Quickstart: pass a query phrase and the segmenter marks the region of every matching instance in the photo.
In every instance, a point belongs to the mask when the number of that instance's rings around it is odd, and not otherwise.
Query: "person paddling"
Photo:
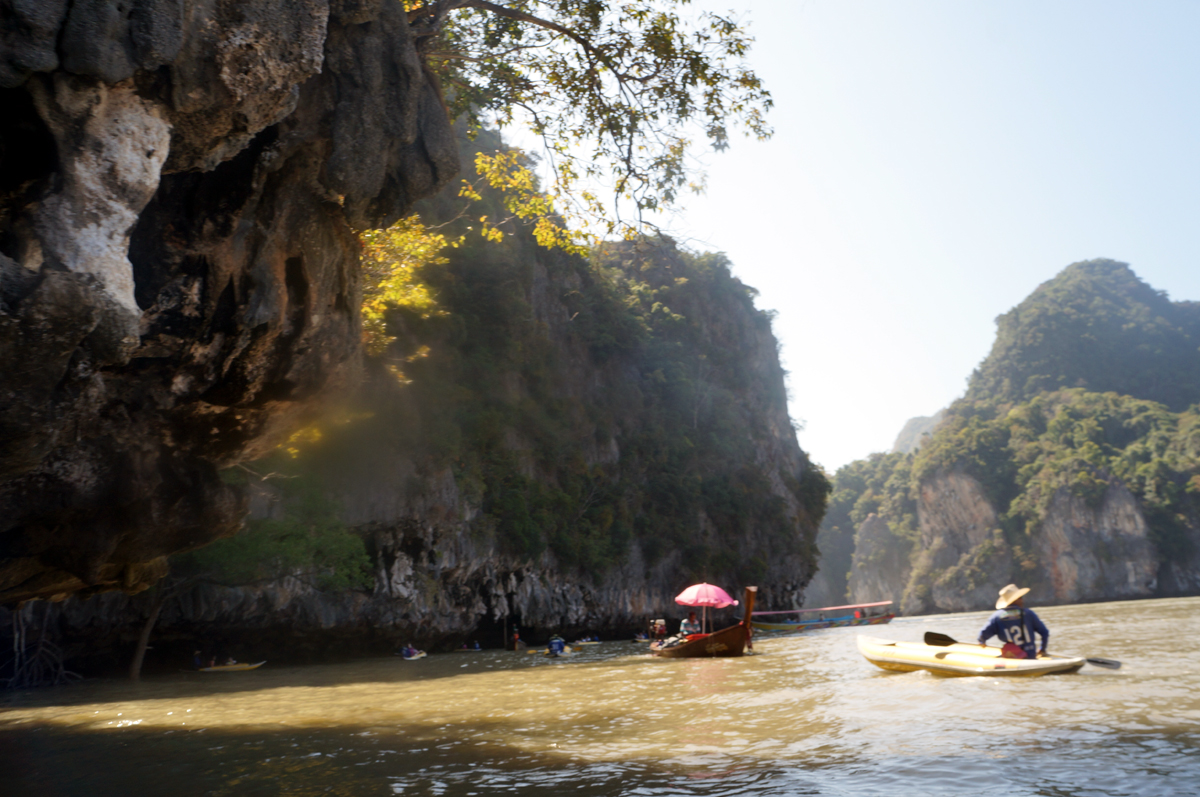
[[[996,611],[990,616],[987,623],[979,633],[978,644],[986,646],[986,641],[994,636],[1006,641],[1004,656],[1010,658],[1035,658],[1041,655],[1046,655],[1049,636],[1048,629],[1033,610],[1024,607],[1023,598],[1031,589],[1019,588],[1014,584],[1009,584],[999,591],[999,598],[996,603]],[[1035,643],[1034,633],[1041,636],[1040,652]]]

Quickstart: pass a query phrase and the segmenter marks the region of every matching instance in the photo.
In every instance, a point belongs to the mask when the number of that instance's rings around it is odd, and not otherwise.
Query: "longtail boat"
[[[886,624],[896,616],[894,610],[886,610],[880,614],[871,614],[870,609],[892,606],[892,601],[877,602],[840,606],[781,611],[755,612],[752,621],[754,629],[761,631],[774,631],[795,632],[837,627]],[[818,615],[813,618],[798,618],[794,620],[770,621],[757,619],[761,617],[799,614],[814,613]],[[840,612],[832,616],[826,616],[826,613]]]
[[[669,647],[663,647],[657,641],[651,645],[651,652],[656,656],[672,658],[717,657],[735,657],[743,655],[750,642],[752,632],[750,621],[757,591],[757,586],[750,586],[745,588],[743,603],[745,613],[741,622],[710,634],[691,635],[687,642]]]

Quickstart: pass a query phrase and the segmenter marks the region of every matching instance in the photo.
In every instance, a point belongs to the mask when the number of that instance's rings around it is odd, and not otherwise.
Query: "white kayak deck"
[[[867,660],[883,669],[904,672],[924,670],[940,675],[955,676],[1035,676],[1053,673],[1075,672],[1085,664],[1085,658],[1050,655],[1033,659],[1015,659],[1003,658],[999,647],[985,647],[975,644],[958,643],[944,647],[928,645],[918,642],[891,641],[872,637],[858,636],[858,648]]]

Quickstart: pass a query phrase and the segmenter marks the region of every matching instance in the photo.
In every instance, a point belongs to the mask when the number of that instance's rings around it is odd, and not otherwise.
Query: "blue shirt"
[[[1034,611],[1029,609],[1013,608],[999,609],[990,616],[987,623],[979,634],[979,641],[981,645],[994,635],[1003,641],[1012,643],[1021,647],[1029,658],[1035,658],[1038,650],[1035,644],[1034,633],[1041,636],[1041,651],[1045,653],[1050,632]]]

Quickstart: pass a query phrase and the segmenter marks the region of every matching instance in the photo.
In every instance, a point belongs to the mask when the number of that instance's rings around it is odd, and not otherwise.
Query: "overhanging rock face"
[[[295,426],[318,400],[353,383],[358,369],[359,299],[356,228],[388,225],[453,177],[458,167],[455,143],[437,88],[422,68],[399,2],[388,0],[59,1],[0,0],[0,603],[114,588],[137,590],[159,577],[165,556],[235,531],[245,513],[244,496],[218,478],[219,469],[263,453]]]

